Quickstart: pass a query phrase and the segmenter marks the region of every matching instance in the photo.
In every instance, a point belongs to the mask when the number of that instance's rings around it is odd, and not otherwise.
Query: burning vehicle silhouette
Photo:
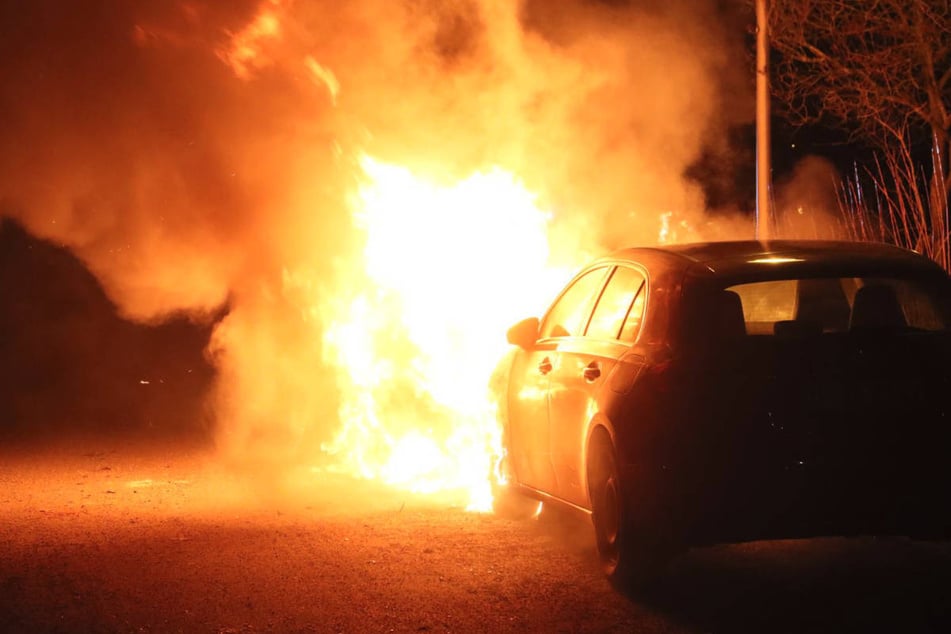
[[[898,535],[941,540],[951,536],[951,409],[947,397],[951,383],[951,280],[940,267],[919,254],[880,244],[808,241],[696,243],[690,245],[620,250],[590,264],[571,281],[542,318],[524,319],[509,330],[508,341],[515,345],[502,374],[500,404],[504,449],[495,490],[498,511],[527,514],[539,500],[590,514],[604,572],[621,584],[647,584],[673,556],[691,546],[765,539],[841,535]]]

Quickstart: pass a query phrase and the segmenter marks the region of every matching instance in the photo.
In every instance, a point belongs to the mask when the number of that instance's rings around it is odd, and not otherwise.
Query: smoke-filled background
[[[208,412],[180,411],[195,426],[211,425],[220,446],[236,454],[252,449],[281,458],[309,456],[335,436],[340,425],[341,384],[350,381],[326,349],[329,316],[364,277],[358,191],[367,178],[365,156],[441,185],[497,170],[512,176],[547,214],[551,257],[572,265],[605,249],[634,244],[750,236],[750,221],[729,209],[710,209],[702,178],[728,180],[738,161],[728,132],[751,119],[753,75],[745,47],[750,17],[742,3],[712,0],[619,1],[573,0],[364,0],[337,3],[300,0],[20,2],[5,0],[0,7],[0,211],[34,236],[67,248],[88,268],[128,328],[166,328],[155,350],[110,373],[136,388],[97,384],[99,401],[121,392],[132,402],[163,367],[191,373],[210,363]],[[119,345],[118,325],[94,336],[80,325],[66,330],[90,356]],[[208,343],[205,359],[171,360],[163,349],[182,345],[183,332]],[[519,247],[502,231],[479,236],[486,259]],[[407,254],[450,239],[431,227],[404,239]],[[59,333],[75,311],[67,306],[49,319]],[[174,409],[185,396],[172,394],[154,407]],[[489,288],[475,304],[499,303]],[[30,356],[45,347],[41,336],[34,347],[16,353]]]

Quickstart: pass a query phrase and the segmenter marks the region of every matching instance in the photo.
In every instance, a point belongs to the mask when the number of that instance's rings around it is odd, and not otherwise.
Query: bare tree
[[[794,123],[833,123],[878,150],[886,157],[885,164],[911,171],[900,175],[903,182],[922,180],[927,194],[921,198],[924,235],[917,235],[917,241],[940,237],[941,253],[928,253],[943,263],[950,259],[946,251],[948,223],[949,155],[951,141],[951,0],[775,0],[770,7],[770,32],[773,55],[771,70],[775,95]],[[930,161],[916,150],[920,147],[930,148]],[[913,245],[926,251],[937,245]]]

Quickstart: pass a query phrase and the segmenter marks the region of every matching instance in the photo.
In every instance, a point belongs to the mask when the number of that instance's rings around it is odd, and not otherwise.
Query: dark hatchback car
[[[516,345],[498,377],[505,454],[499,469],[498,508],[510,511],[523,508],[526,498],[572,507],[591,515],[600,556],[609,578],[624,583],[648,582],[674,554],[690,546],[764,539],[840,535],[900,535],[926,539],[951,538],[951,278],[930,260],[912,252],[881,244],[805,241],[707,243],[621,250],[591,263],[572,280],[541,319],[526,319],[509,329],[509,341]]]

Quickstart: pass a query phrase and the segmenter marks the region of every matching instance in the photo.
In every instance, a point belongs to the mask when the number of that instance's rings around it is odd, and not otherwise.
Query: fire
[[[256,16],[244,29],[237,33],[231,35],[230,46],[217,52],[219,57],[226,63],[239,78],[248,79],[252,70],[266,64],[266,60],[261,59],[268,41],[274,41],[280,39],[282,27],[279,13],[283,0],[267,0],[262,3]]]
[[[345,278],[347,291],[333,308],[325,335],[326,361],[341,370],[341,429],[324,450],[338,457],[340,470],[419,493],[460,492],[470,510],[487,510],[492,502],[488,475],[499,449],[500,431],[488,389],[489,377],[506,351],[505,329],[519,318],[537,313],[556,286],[563,282],[565,272],[549,266],[548,225],[552,215],[539,207],[536,197],[511,174],[498,168],[476,173],[459,182],[443,183],[420,177],[408,169],[365,157],[361,163],[364,179],[352,202],[354,220],[364,240],[360,266]]]

